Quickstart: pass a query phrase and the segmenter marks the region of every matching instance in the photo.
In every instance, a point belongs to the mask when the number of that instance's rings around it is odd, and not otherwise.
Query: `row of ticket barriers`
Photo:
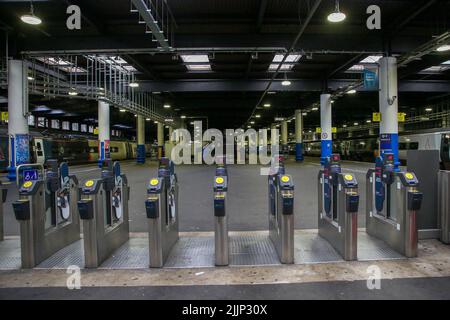
[[[129,239],[129,219],[128,206],[130,191],[126,175],[122,173],[119,162],[104,161],[98,178],[85,180],[80,184],[75,176],[70,174],[66,163],[59,164],[54,160],[49,160],[45,171],[35,180],[20,182],[19,199],[13,203],[15,217],[20,223],[22,268],[33,268],[63,248],[81,239],[80,233],[82,224],[85,268],[97,268]],[[366,230],[368,234],[384,241],[391,247],[406,257],[416,257],[418,242],[416,216],[422,201],[422,194],[418,189],[419,182],[414,173],[395,170],[393,154],[387,154],[377,160],[375,168],[367,171],[366,188]],[[342,171],[339,155],[335,154],[328,158],[318,176],[318,211],[319,235],[328,241],[345,260],[357,260],[357,247],[359,198],[358,183],[354,175]],[[174,163],[168,159],[164,158],[159,161],[157,176],[148,180],[145,210],[148,221],[149,247],[149,267],[162,268],[172,249],[179,239],[179,225],[178,182]],[[273,243],[281,263],[294,264],[294,182],[292,176],[287,174],[283,159],[279,158],[276,166],[272,167],[268,176],[268,221],[269,237]],[[215,264],[220,267],[230,264],[230,242],[228,226],[227,195],[230,183],[227,167],[224,163],[217,165],[214,179],[213,208],[215,231]]]

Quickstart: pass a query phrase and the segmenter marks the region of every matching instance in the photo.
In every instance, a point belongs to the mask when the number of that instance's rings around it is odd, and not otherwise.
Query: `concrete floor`
[[[0,271],[0,299],[220,299],[450,299],[450,248],[435,240],[420,241],[418,258],[380,261],[333,262],[316,264],[211,268],[110,270],[82,270],[82,290],[69,290],[65,287],[68,275],[65,270],[24,270]],[[229,230],[240,231],[267,230],[267,177],[259,175],[260,166],[245,166],[235,165],[229,167],[230,184],[228,198]],[[212,190],[214,166],[178,166],[176,170],[180,187],[180,231],[213,231]],[[320,167],[317,159],[308,159],[300,165],[290,160],[287,164],[287,173],[293,176],[295,184],[295,225],[297,229],[317,229],[317,174]],[[138,165],[131,161],[122,163],[122,170],[128,177],[131,187],[131,195],[129,204],[131,232],[147,232],[147,220],[144,213],[145,186],[149,179],[156,174],[156,162]],[[360,205],[359,226],[363,227],[365,223],[365,172],[373,165],[366,163],[343,162],[343,171],[355,174],[360,184]],[[18,235],[18,224],[13,215],[11,204],[17,197],[17,192],[11,185],[5,209],[6,235]],[[374,265],[381,269],[382,290],[367,290],[368,268]],[[81,180],[98,177],[99,171],[96,166],[73,166],[70,171]]]
[[[0,288],[0,299],[22,300],[27,299],[71,299],[90,300],[94,299],[117,300],[210,300],[318,300],[344,300],[348,299],[355,300],[426,300],[430,299],[439,300],[450,300],[450,277],[443,278],[425,278],[384,280],[380,290],[368,290],[366,281],[337,281],[294,284],[220,285],[192,286],[160,286],[114,287],[90,287],[79,290],[70,290],[61,287],[51,288],[40,287],[36,288]]]
[[[260,175],[260,166],[254,165],[230,165],[229,170],[229,190],[227,200],[227,213],[229,217],[229,229],[235,231],[267,230],[268,226],[267,210],[267,177]],[[213,206],[213,182],[215,167],[203,165],[182,165],[176,167],[179,184],[180,231],[214,231]],[[300,164],[288,160],[286,172],[293,176],[295,184],[295,229],[317,229],[317,175],[320,168],[318,159],[311,158]],[[146,196],[146,185],[151,177],[156,175],[156,162],[148,162],[143,165],[138,165],[133,161],[122,162],[122,170],[127,176],[131,189],[129,205],[130,227],[130,232],[147,232],[147,220],[144,210],[144,203]],[[365,173],[372,165],[367,163],[343,162],[343,170],[355,174],[360,184],[360,204],[359,227],[365,227]],[[19,229],[12,210],[11,202],[17,199],[17,191],[12,185],[9,189],[7,201],[4,206],[5,218],[5,235],[19,235]],[[70,167],[70,173],[76,175],[81,182],[99,176],[99,169],[93,165]]]

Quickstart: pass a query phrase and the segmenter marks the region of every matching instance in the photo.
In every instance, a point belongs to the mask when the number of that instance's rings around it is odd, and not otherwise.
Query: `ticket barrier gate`
[[[95,268],[99,266],[117,249],[129,240],[129,224],[128,203],[130,190],[126,175],[121,173],[119,162],[112,162],[111,159],[107,159],[102,162],[101,175],[100,179],[91,179],[87,180],[82,184],[81,191],[81,199],[78,203],[78,208],[83,224],[83,233],[85,268]]]
[[[416,222],[416,215],[421,206],[423,195],[418,189],[419,181],[413,172],[396,172],[394,168],[394,154],[385,154],[384,157],[377,157],[375,169],[369,169],[366,176],[367,191],[366,200],[366,230],[368,234],[384,241],[394,249],[400,253],[407,257],[417,257],[418,233]]]
[[[19,200],[12,203],[16,219],[20,222],[21,258],[22,268],[32,268],[51,256],[61,249],[80,239],[80,224],[77,212],[77,202],[79,198],[78,179],[74,176],[69,174],[69,169],[67,163],[61,163],[58,169],[57,160],[48,160],[46,172],[36,180],[23,182],[19,187]],[[31,167],[37,166],[31,164],[22,166]],[[17,177],[20,169],[20,165],[17,169]]]
[[[4,211],[3,206],[6,200],[7,196],[8,189],[6,188],[6,184],[1,181],[0,182],[0,241],[3,241],[4,239],[4,220],[3,213]]]
[[[178,186],[177,177],[174,170],[174,163],[167,158],[161,158],[159,161],[158,176],[155,178],[151,178],[147,186],[147,199],[145,203],[146,212],[148,220],[149,232],[149,247],[150,267],[157,268],[162,268],[172,248],[179,239],[178,210]]]
[[[359,203],[358,184],[354,175],[342,172],[341,167],[339,154],[334,154],[325,159],[324,169],[319,171],[318,180],[318,217],[319,235],[328,241],[333,247],[344,259],[349,261],[357,259],[358,209]]]
[[[294,184],[291,176],[285,174],[285,168],[282,159],[281,159],[278,166],[273,166],[269,174],[268,179],[269,209],[269,237],[273,243],[281,263],[288,264],[294,264]]]
[[[228,188],[228,176],[226,167],[223,165],[218,165],[216,169],[214,181],[214,206],[215,228],[215,266],[224,266],[229,265],[229,247],[228,224],[226,212],[226,200]]]

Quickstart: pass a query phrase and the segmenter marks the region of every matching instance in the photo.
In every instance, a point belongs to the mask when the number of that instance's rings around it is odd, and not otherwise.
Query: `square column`
[[[380,67],[379,76],[379,103],[381,116],[380,129],[380,155],[382,156],[386,153],[394,153],[395,166],[397,170],[399,165],[398,152],[398,90],[397,67],[397,60],[393,57],[385,57],[379,60]]]
[[[325,163],[325,158],[330,157],[332,153],[332,113],[331,94],[322,94],[320,97],[320,106],[321,128],[321,164],[324,165]]]
[[[16,181],[16,166],[29,163],[30,159],[29,140],[30,142],[28,123],[28,91],[27,64],[20,60],[10,60],[8,72],[8,124],[9,146],[9,165],[7,169],[8,173],[7,177],[11,181]]]
[[[136,159],[138,164],[141,164],[145,163],[146,156],[145,143],[145,121],[144,116],[138,114],[137,119],[137,159]]]
[[[110,153],[110,107],[108,103],[102,100],[98,100],[98,127],[99,133],[98,137],[99,143],[98,164],[100,168],[103,160],[111,158]]]
[[[304,160],[303,153],[303,117],[302,110],[296,110],[295,113],[295,126],[296,146],[296,161],[300,161],[300,162]]]

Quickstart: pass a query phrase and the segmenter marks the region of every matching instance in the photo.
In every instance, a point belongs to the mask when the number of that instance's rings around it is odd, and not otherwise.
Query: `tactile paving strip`
[[[318,235],[318,233],[306,232],[296,232],[295,237],[294,254],[294,258],[295,264],[311,264],[315,263],[336,262],[343,261],[343,260],[339,253],[335,251],[333,247],[323,238]]]
[[[239,235],[230,235],[230,265],[241,266],[276,265],[280,264],[275,248],[267,234],[248,232],[240,232]],[[171,251],[165,264],[165,268],[181,268],[214,267],[214,236],[201,236],[191,237],[187,236],[180,238]],[[295,231],[295,264],[305,264],[339,262],[343,260],[327,241],[319,236],[317,232],[305,231]],[[101,265],[100,269],[145,269],[149,267],[148,237],[133,237],[123,245],[108,259]],[[401,259],[405,258],[382,241],[368,235],[363,231],[358,231],[358,261]],[[56,253],[35,268],[42,269],[65,269],[73,265],[83,268],[84,264],[84,256],[83,241],[79,240]],[[0,241],[0,270],[20,269],[20,243],[19,239]]]
[[[15,239],[6,239],[0,242],[0,270],[13,270],[21,268],[21,258],[20,239],[19,238]]]
[[[148,242],[148,238],[129,238],[131,239],[124,244],[109,258],[99,267],[105,269],[144,269],[149,267],[149,257]]]
[[[66,269],[70,266],[77,266],[84,269],[84,253],[83,240],[81,239],[62,249],[57,252],[49,258],[44,261],[37,266],[36,269]]]
[[[357,253],[359,261],[384,260],[405,259],[405,257],[390,247],[383,241],[373,237],[369,235],[364,231],[358,231],[358,244]]]

